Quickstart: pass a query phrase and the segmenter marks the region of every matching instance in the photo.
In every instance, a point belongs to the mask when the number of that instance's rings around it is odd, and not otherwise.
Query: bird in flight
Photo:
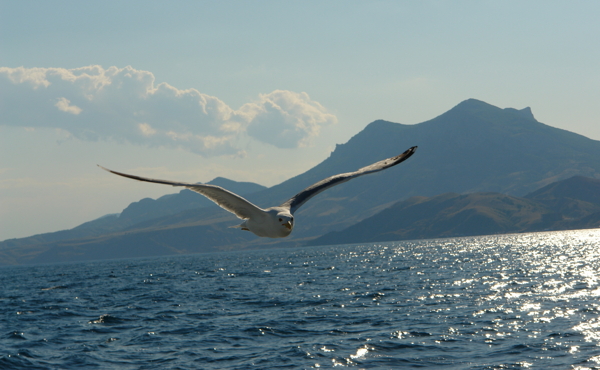
[[[244,221],[239,225],[233,227],[249,231],[260,237],[278,238],[287,237],[291,232],[294,226],[294,219],[293,215],[303,204],[316,195],[329,188],[360,176],[384,170],[404,161],[414,154],[418,147],[414,146],[397,156],[382,160],[353,172],[338,174],[322,180],[304,189],[281,205],[264,209],[258,207],[237,194],[215,185],[186,183],[147,178],[113,171],[99,165],[100,168],[117,175],[141,181],[184,187],[203,195],[224,209],[232,213]]]

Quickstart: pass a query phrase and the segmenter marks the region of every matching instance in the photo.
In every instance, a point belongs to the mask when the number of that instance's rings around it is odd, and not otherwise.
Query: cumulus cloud
[[[334,115],[327,112],[323,106],[317,102],[311,100],[308,94],[278,90],[269,94],[261,95],[257,102],[246,104],[240,108],[238,114],[244,116],[249,123],[247,127],[248,134],[258,139],[283,148],[290,148],[300,146],[306,146],[312,138],[319,135],[321,126],[338,122]]]
[[[153,146],[180,147],[202,155],[240,154],[241,150],[236,145],[241,137],[247,135],[257,140],[283,148],[290,148],[308,145],[313,137],[318,136],[322,126],[337,122],[337,118],[306,94],[279,90],[259,96],[256,101],[250,102],[235,110],[216,97],[204,94],[195,89],[180,90],[166,83],[155,84],[154,75],[150,72],[127,67],[123,68],[112,67],[105,69],[100,66],[90,66],[74,69],[52,68],[14,68],[0,67],[0,125],[59,128],[82,140],[115,140]]]
[[[70,101],[64,97],[59,99],[59,100],[55,105],[58,109],[64,112],[71,113],[76,115],[80,113],[81,113],[82,109],[76,106],[72,105],[70,105]]]

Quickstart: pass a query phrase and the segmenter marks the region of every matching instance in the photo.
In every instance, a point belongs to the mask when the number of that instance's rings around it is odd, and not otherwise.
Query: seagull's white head
[[[294,225],[294,221],[293,217],[290,213],[286,212],[281,212],[277,214],[277,220],[283,231],[287,234],[291,233],[292,230]]]

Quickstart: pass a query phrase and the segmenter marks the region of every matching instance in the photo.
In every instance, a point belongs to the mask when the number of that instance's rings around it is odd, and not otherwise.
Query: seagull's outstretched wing
[[[153,179],[117,172],[98,165],[100,168],[117,175],[141,181],[184,187],[203,195],[224,209],[234,214],[239,218],[243,219],[247,219],[264,211],[242,197],[218,186],[203,184],[198,184],[179,182],[174,182],[165,180]]]
[[[280,206],[283,207],[289,208],[292,214],[308,200],[321,192],[331,187],[350,180],[357,177],[383,170],[398,164],[409,158],[416,150],[418,146],[414,146],[397,156],[383,160],[362,168],[354,172],[340,174],[332,176],[314,184],[298,193]]]

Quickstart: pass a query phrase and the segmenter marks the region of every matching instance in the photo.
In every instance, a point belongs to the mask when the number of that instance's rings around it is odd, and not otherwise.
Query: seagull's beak
[[[287,229],[292,230],[292,225],[290,221],[286,222],[288,223],[283,224]]]

